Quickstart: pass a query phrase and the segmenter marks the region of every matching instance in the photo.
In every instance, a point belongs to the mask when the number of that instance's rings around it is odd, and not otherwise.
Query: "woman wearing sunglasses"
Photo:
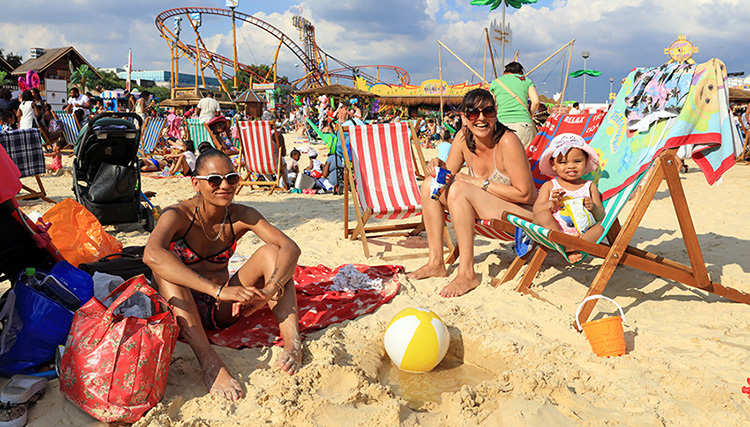
[[[448,276],[443,260],[443,245],[444,211],[449,211],[454,228],[460,255],[457,275],[439,294],[445,297],[456,297],[464,294],[481,284],[474,271],[474,225],[476,219],[500,219],[504,211],[531,218],[536,194],[529,165],[522,145],[515,133],[497,120],[494,97],[485,89],[475,89],[466,94],[460,107],[463,128],[456,134],[446,162],[436,158],[430,162],[428,169],[434,175],[436,165],[451,171],[450,180],[437,199],[431,198],[430,179],[426,179],[421,188],[421,200],[429,250],[429,258],[426,264],[408,275],[413,279]],[[465,164],[468,170],[462,171]]]
[[[239,318],[267,304],[278,321],[284,344],[284,351],[278,365],[289,374],[297,372],[301,364],[301,342],[298,332],[298,311],[294,286],[292,278],[300,252],[294,241],[272,225],[255,209],[244,205],[232,203],[240,178],[228,157],[218,150],[210,149],[201,154],[196,163],[195,174],[191,179],[197,196],[164,209],[145,247],[144,260],[151,269],[159,291],[172,305],[183,337],[191,347],[204,373],[204,379],[211,393],[233,400],[239,399],[244,394],[241,385],[232,375],[209,343],[204,329],[224,328]],[[233,276],[229,276],[228,263],[237,246],[237,240],[250,231],[265,242]]]

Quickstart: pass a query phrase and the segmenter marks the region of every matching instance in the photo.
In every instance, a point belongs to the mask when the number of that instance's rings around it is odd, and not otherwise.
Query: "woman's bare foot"
[[[448,298],[457,297],[465,294],[478,286],[480,283],[479,279],[474,275],[471,277],[458,274],[457,277],[442,289],[439,294],[444,297]]]
[[[301,349],[301,340],[298,335],[296,339],[284,340],[284,352],[279,360],[279,367],[286,372],[291,375],[295,374],[300,369],[301,365],[302,352]]]
[[[566,252],[569,262],[572,264],[574,264],[582,260],[583,256],[584,255],[580,252],[576,251],[572,252]]]
[[[417,280],[434,277],[447,277],[447,271],[444,264],[441,262],[437,264],[428,263],[416,270],[412,272],[407,274],[408,278]]]
[[[204,380],[211,394],[219,395],[231,401],[236,401],[245,395],[240,384],[231,374],[226,366],[216,353],[211,350],[213,354],[212,357],[213,360],[201,364],[204,374]]]

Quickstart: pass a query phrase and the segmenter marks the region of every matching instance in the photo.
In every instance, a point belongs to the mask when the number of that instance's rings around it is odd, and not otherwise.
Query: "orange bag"
[[[160,401],[164,394],[170,362],[179,331],[176,319],[167,301],[147,284],[144,276],[140,275],[125,282],[112,292],[108,298],[119,293],[119,297],[107,308],[97,298],[92,298],[75,313],[68,342],[60,364],[60,390],[63,395],[83,410],[97,419],[106,422],[135,422]],[[155,314],[146,319],[116,315],[113,311],[136,292],[140,292],[148,296],[155,305]]]
[[[84,263],[94,262],[109,254],[122,252],[123,244],[107,233],[94,215],[73,199],[69,198],[56,204],[43,215],[43,220],[52,224],[48,232],[53,242],[67,262],[75,266]]]

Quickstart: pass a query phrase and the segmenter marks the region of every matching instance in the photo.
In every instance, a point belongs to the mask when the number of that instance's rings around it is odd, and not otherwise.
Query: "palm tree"
[[[86,89],[86,82],[95,79],[95,75],[88,65],[84,64],[73,71],[71,75],[71,83],[79,85],[81,89],[81,93],[84,93]]]
[[[11,82],[8,78],[7,80],[8,73],[4,71],[0,71],[0,86],[11,83]]]

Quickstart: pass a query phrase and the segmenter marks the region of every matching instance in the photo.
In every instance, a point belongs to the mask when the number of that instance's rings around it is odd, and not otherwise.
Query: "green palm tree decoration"
[[[519,9],[525,4],[532,4],[537,2],[537,0],[473,0],[469,3],[472,5],[481,6],[486,6],[491,5],[490,11],[494,11],[496,9],[501,5],[505,4],[514,8]]]
[[[4,85],[9,83],[11,82],[7,79],[8,73],[4,71],[0,71],[0,85]]]
[[[86,89],[86,82],[90,81],[95,79],[95,75],[88,65],[84,64],[73,71],[71,75],[71,83],[80,85],[82,94]]]

